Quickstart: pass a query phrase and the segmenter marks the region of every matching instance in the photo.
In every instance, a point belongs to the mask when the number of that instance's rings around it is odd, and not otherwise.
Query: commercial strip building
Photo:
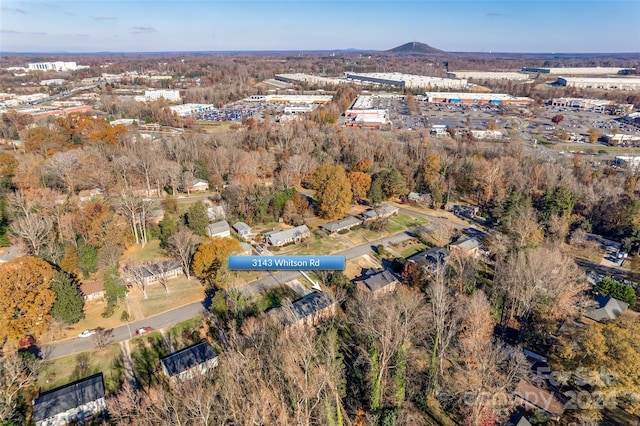
[[[447,77],[455,79],[482,80],[507,80],[522,81],[530,79],[529,75],[521,72],[496,72],[474,71],[454,71],[450,72],[447,72]]]
[[[255,95],[245,99],[245,101],[254,102],[261,102],[291,104],[324,104],[330,102],[334,97],[330,95]]]
[[[555,83],[556,85],[586,89],[617,90],[640,90],[640,78],[635,78],[631,77],[627,78],[599,78],[577,77],[559,77]]]
[[[455,79],[415,75],[398,73],[344,73],[347,81],[359,84],[370,84],[386,86],[392,86],[404,88],[426,90],[433,88],[450,89],[462,89],[467,87],[467,80],[463,79]]]
[[[554,107],[569,108],[585,111],[596,112],[600,113],[610,111],[616,114],[622,114],[631,112],[633,109],[633,104],[616,104],[615,101],[598,99],[582,98],[555,98],[548,101],[548,104]]]
[[[182,101],[178,90],[162,90],[146,90],[144,96],[136,96],[135,99],[137,101],[153,101],[158,100],[162,98],[170,102],[177,102]]]
[[[177,105],[170,107],[171,111],[175,113],[182,118],[194,115],[199,113],[216,110],[216,107],[212,104],[198,104],[191,103],[187,104]]]
[[[483,104],[532,104],[534,100],[527,97],[518,97],[507,94],[483,93],[465,93],[443,92],[427,92],[424,94],[426,102],[445,103]]]
[[[82,69],[88,69],[90,66],[80,66],[75,62],[70,62],[57,61],[53,62],[28,63],[28,71],[74,71]]]
[[[337,85],[341,83],[346,83],[346,80],[342,78],[337,78],[317,76],[312,75],[303,73],[293,73],[289,74],[275,74],[275,81],[281,81],[287,83],[303,83],[315,85],[333,86]]]
[[[606,75],[617,74],[622,71],[633,70],[628,68],[610,67],[536,67],[525,67],[521,69],[523,73],[537,74],[568,75]]]

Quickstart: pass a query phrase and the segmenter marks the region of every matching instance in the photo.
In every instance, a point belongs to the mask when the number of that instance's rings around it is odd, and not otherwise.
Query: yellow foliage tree
[[[193,257],[192,268],[195,276],[211,287],[223,287],[227,277],[228,264],[227,257],[235,253],[241,252],[241,247],[238,241],[229,237],[208,237],[200,243],[196,252]]]
[[[356,202],[362,199],[366,198],[366,195],[370,188],[371,182],[371,176],[366,173],[357,171],[355,172],[350,172],[347,176],[351,186],[353,200]]]
[[[352,195],[351,186],[344,170],[341,166],[326,164],[318,167],[311,178],[310,183],[316,191],[315,198],[318,203],[319,215],[324,218],[330,220],[334,220],[343,217],[349,212]]]
[[[614,403],[630,413],[640,416],[640,382],[637,375],[640,370],[640,343],[637,338],[640,333],[640,322],[631,318],[622,316],[620,319],[602,324],[594,323],[583,329],[577,329],[575,335],[561,338],[558,353],[559,357],[554,357],[553,369],[557,371],[571,371],[579,375],[580,380],[590,385],[594,395],[600,395],[599,402],[612,402],[610,398],[615,397]],[[587,406],[582,409],[587,413],[577,413],[588,415],[594,408]]]
[[[38,337],[47,327],[51,318],[49,313],[55,301],[55,294],[51,289],[51,280],[55,272],[52,266],[44,260],[29,256],[24,256],[0,265],[0,347],[9,342],[15,342],[27,335]]]
[[[9,176],[13,176],[19,164],[18,160],[11,154],[7,153],[0,153],[0,178],[8,177]]]

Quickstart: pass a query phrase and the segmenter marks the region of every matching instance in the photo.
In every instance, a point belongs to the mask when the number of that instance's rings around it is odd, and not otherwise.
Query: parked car
[[[92,329],[88,330],[85,330],[78,334],[78,337],[81,338],[86,338],[96,334],[96,330]]]
[[[148,327],[143,327],[138,329],[135,331],[136,335],[142,335],[149,332],[153,330],[152,327],[150,327],[146,326]]]

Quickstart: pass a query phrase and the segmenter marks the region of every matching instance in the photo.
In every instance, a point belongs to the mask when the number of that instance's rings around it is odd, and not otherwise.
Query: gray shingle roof
[[[382,205],[377,207],[370,209],[362,213],[363,218],[368,219],[372,219],[378,217],[383,217],[394,213],[399,211],[399,208],[394,206],[388,205]]]
[[[477,248],[481,246],[482,244],[478,239],[474,237],[470,237],[462,236],[456,241],[449,246],[452,247],[456,247],[468,252]]]
[[[352,227],[358,225],[362,223],[362,221],[352,216],[348,216],[344,218],[336,221],[326,223],[320,227],[327,232],[335,232]]]
[[[599,321],[612,320],[617,318],[628,308],[629,304],[614,298],[606,296],[598,295],[594,298],[600,307],[585,314],[585,317],[589,318],[595,321]]]
[[[387,270],[383,270],[381,271],[373,271],[355,279],[354,281],[362,282],[370,291],[374,292],[389,285],[394,283],[398,283],[397,279],[392,273]]]
[[[233,225],[233,228],[236,232],[241,233],[244,231],[250,233],[251,231],[251,227],[245,223],[243,222],[238,222]]]
[[[306,225],[302,225],[297,227],[290,229],[267,232],[265,236],[270,244],[275,245],[280,245],[297,239],[310,234],[310,231]]]
[[[102,372],[51,390],[40,395],[33,403],[33,415],[36,422],[52,417],[91,402],[105,397],[104,383]]]
[[[291,310],[285,310],[281,307],[271,310],[270,314],[274,315],[282,321],[286,325],[292,324],[304,319],[312,316],[335,303],[336,303],[335,299],[329,294],[324,292],[314,292],[308,294],[292,303],[291,306]]]
[[[415,262],[418,265],[429,270],[434,271],[441,268],[445,266],[449,253],[446,248],[440,247],[436,247],[425,251],[418,253],[407,258],[407,261]]]
[[[208,342],[202,342],[195,345],[185,348],[166,357],[160,360],[170,377],[177,375],[194,367],[217,357],[217,353]]]
[[[207,226],[206,231],[209,236],[213,236],[221,233],[230,232],[230,228],[228,223],[225,221],[220,221],[218,222],[212,223]]]

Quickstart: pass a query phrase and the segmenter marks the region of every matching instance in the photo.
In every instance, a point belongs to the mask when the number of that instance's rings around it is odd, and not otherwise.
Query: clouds
[[[505,16],[504,14],[496,12],[488,12],[486,15],[486,16],[491,17],[500,17]]]
[[[21,34],[25,35],[42,36],[47,35],[47,33],[45,32],[27,32],[11,30],[4,29],[0,29],[0,34]]]
[[[135,26],[130,28],[130,32],[133,34],[145,34],[152,33],[156,32],[156,29],[152,27],[146,26]]]
[[[91,16],[92,19],[98,21],[114,21],[118,19],[117,17],[109,16]]]
[[[26,11],[22,9],[18,8],[13,8],[5,6],[2,6],[0,9],[4,12],[15,14],[22,14],[22,15],[26,14]]]

